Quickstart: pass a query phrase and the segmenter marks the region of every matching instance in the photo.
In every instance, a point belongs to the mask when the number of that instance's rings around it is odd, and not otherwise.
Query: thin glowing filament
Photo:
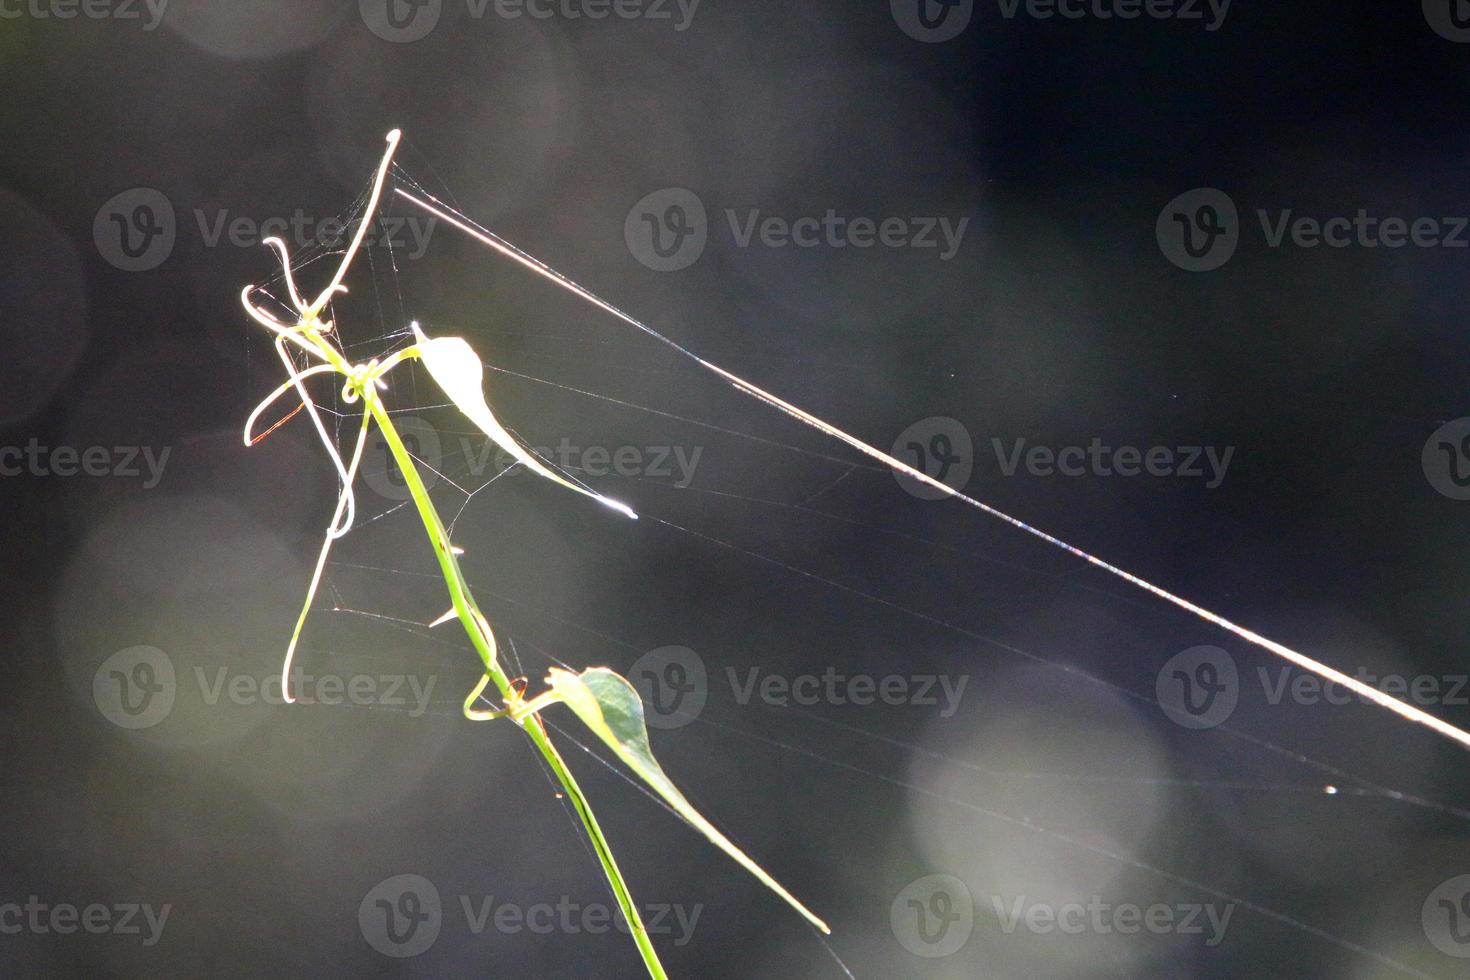
[[[319,364],[294,373],[283,383],[257,405],[246,421],[243,433],[244,442],[246,446],[254,445],[258,440],[253,434],[254,427],[261,414],[283,395],[295,388],[299,381],[317,374],[335,372],[335,367],[329,364]],[[300,410],[300,405],[292,414]]]
[[[1343,687],[1413,723],[1422,725],[1470,749],[1470,733],[1357,679],[1242,626],[951,487],[891,455],[702,358],[502,238],[445,210],[436,198],[425,201],[398,187],[395,193],[489,247],[695,361],[742,392],[867,455],[896,472],[920,482],[1042,540],[1295,665]]]
[[[401,131],[395,128],[385,137],[388,146],[376,175],[371,193],[358,228],[331,282],[310,307],[302,310],[304,320],[309,321],[319,314],[334,293],[346,290],[341,284],[351,263],[364,240],[369,225],[375,217],[381,194],[394,153],[401,137]]]
[[[248,315],[280,337],[284,337],[318,360],[326,360],[325,355],[302,336],[299,328],[288,326],[279,322],[253,303],[250,297],[257,287],[248,284],[241,292],[241,302]]]
[[[247,422],[244,435],[246,446],[255,444],[250,434],[261,411],[291,387],[296,391],[336,469],[343,485],[312,576],[305,602],[286,652],[281,672],[283,697],[287,703],[295,703],[289,689],[289,676],[297,645],[334,541],[346,534],[355,521],[355,497],[353,482],[363,454],[371,419],[365,405],[360,432],[349,465],[345,465],[303,380],[320,372],[346,370],[330,354],[340,354],[323,335],[332,329],[330,322],[321,322],[318,315],[336,292],[347,292],[341,282],[366,235],[368,224],[375,217],[386,177],[401,134],[395,129],[387,135],[388,147],[378,169],[361,223],[332,280],[310,307],[306,306],[296,285],[286,244],[276,236],[265,240],[265,244],[276,251],[281,261],[290,299],[300,317],[295,327],[280,323],[251,301],[253,287],[247,285],[241,295],[242,304],[251,317],[276,334],[275,348],[289,379],[258,406]],[[384,385],[374,362],[351,370],[343,396],[351,404],[354,384],[361,383],[366,400],[374,397],[374,385]],[[303,370],[297,368],[286,350],[287,343],[294,343],[323,363]],[[303,334],[311,332],[311,343]]]
[[[276,431],[288,423],[305,408],[303,404],[298,405],[288,413],[247,443],[251,448],[263,441]]]
[[[329,532],[324,539],[302,609],[283,661],[281,675],[283,699],[288,703],[295,703],[295,698],[291,695],[289,677],[294,659],[294,654],[321,580],[332,545],[340,534],[335,535]],[[339,496],[332,523],[334,527],[352,505],[351,485],[362,457],[369,429],[370,415],[364,411],[360,430],[351,460],[346,469],[343,491]],[[344,526],[351,526],[349,519]]]
[[[355,521],[355,496],[352,486],[352,477],[326,428],[313,399],[299,376],[294,382],[294,386],[313,423],[321,441],[333,463],[343,487],[341,500],[345,500],[345,509],[340,506],[326,532],[329,541],[345,535]],[[285,350],[285,337],[290,335],[283,335],[276,340],[275,347],[288,372],[295,372],[295,367]]]
[[[272,236],[263,240],[262,244],[272,248],[277,252],[282,264],[285,280],[294,308],[300,311],[305,310],[305,304],[295,284],[289,253],[283,240],[278,237]]]

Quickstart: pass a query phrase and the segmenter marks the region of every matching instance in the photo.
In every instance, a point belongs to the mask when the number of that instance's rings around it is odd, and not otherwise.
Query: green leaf
[[[685,820],[787,902],[824,933],[831,934],[828,925],[808,909],[697,811],[673,783],[653,756],[645,723],[643,704],[637,690],[624,678],[608,668],[588,668],[579,675],[552,667],[547,682],[573,712]]]
[[[483,366],[478,356],[470,345],[460,337],[427,338],[416,322],[411,325],[418,342],[417,347],[419,356],[435,381],[466,417],[476,425],[490,438],[529,470],[569,489],[587,496],[636,520],[637,515],[626,505],[579,486],[549,468],[522,446],[500,423],[489,408],[483,393]]]

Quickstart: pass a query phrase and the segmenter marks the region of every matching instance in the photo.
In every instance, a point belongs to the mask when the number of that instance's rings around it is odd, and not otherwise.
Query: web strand
[[[1470,748],[1470,733],[1328,665],[1262,635],[1005,512],[961,492],[851,434],[707,360],[615,306],[533,256],[425,193],[427,201],[397,186],[395,193],[455,228],[685,356],[741,392],[874,459],[899,474],[919,482],[1068,553],[1116,577],[1297,666],[1353,692],[1415,724],[1424,726],[1466,748]]]

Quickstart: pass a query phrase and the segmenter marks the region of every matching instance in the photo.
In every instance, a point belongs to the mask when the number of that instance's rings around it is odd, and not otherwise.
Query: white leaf
[[[419,355],[430,374],[463,414],[497,444],[532,472],[574,491],[585,495],[633,519],[638,517],[628,506],[579,486],[550,469],[521,445],[497,420],[486,402],[483,391],[483,367],[478,356],[464,339],[457,337],[428,338],[416,322],[411,325],[418,342]]]

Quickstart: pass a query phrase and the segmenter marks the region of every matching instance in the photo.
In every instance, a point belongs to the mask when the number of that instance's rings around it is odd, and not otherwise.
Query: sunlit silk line
[[[1044,836],[1063,844],[1145,872],[1203,894],[1237,905],[1263,917],[1422,980],[1437,980],[1433,976],[1363,945],[1338,936],[1262,904],[1148,862],[1045,826],[1028,817],[1012,815],[898,778],[843,761],[772,737],[722,724],[702,716],[700,722],[740,736],[809,758],[834,768],[851,772]]]
[[[1059,538],[957,490],[906,463],[711,362],[704,359],[499,236],[447,210],[437,198],[425,193],[426,201],[397,186],[395,193],[478,241],[693,360],[744,393],[861,452],[899,473],[960,501],[1029,534],[1210,623],[1301,668],[1341,686],[1411,722],[1424,726],[1470,749],[1470,733],[1344,673],[1247,628],[1133,574]]]
[[[1051,661],[1029,651],[869,593],[679,525],[655,518],[659,523],[752,558],[765,561],[794,574],[820,581],[838,590],[877,603],[964,636],[990,644],[1009,653],[1103,687],[1112,692],[1158,707],[1158,700],[1087,673],[1071,665]],[[1454,807],[1374,783],[1347,771],[1224,724],[1216,730],[1291,761],[1358,785],[1350,788],[1333,787],[1339,794],[1365,796],[1400,802],[1470,821],[1470,810]],[[644,650],[628,640],[599,630],[579,621],[565,619],[522,600],[481,588],[480,594],[525,610],[637,654]],[[980,771],[971,762],[830,720],[808,711],[788,706],[781,709],[877,741],[918,752],[955,765]],[[433,579],[433,573],[339,561],[334,566],[408,577]],[[1226,789],[1248,787],[1214,781],[1192,781],[1181,785]],[[393,617],[338,607],[335,611],[391,622]],[[1326,787],[1299,787],[1296,791],[1322,794]],[[402,628],[426,626],[421,621],[404,619]],[[1293,787],[1281,787],[1281,791],[1291,791]],[[1120,784],[1120,778],[1107,781]]]
[[[1050,838],[1071,847],[1101,856],[1201,892],[1242,906],[1259,915],[1416,977],[1433,980],[1430,976],[1375,951],[1263,905],[1126,855],[1045,827],[1034,822],[929,789],[917,783],[886,775],[878,771],[849,763],[776,739],[701,717],[699,722],[742,737],[803,756],[833,768],[859,774]],[[566,731],[547,719],[546,725],[572,741],[587,755],[661,807],[678,816],[659,796],[593,751],[572,732]],[[911,744],[880,738],[894,744],[972,768],[972,765]],[[820,931],[813,932],[850,979],[857,980]],[[523,640],[535,653],[560,664],[559,658]],[[810,717],[818,717],[808,712],[797,712]],[[860,729],[850,729],[869,736]],[[1279,787],[1244,787],[1274,789]]]

